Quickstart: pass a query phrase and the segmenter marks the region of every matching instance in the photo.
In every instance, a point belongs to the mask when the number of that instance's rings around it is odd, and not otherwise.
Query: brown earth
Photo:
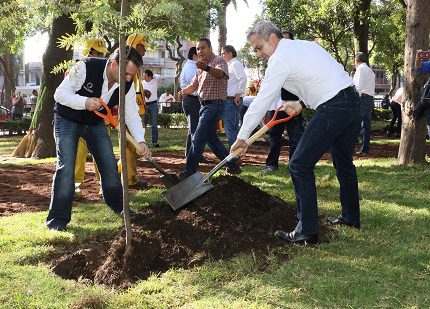
[[[283,245],[272,234],[278,229],[293,230],[296,224],[295,208],[276,197],[269,195],[239,178],[230,176],[221,176],[214,180],[215,187],[179,211],[174,211],[166,204],[151,205],[140,212],[138,217],[132,220],[133,240],[130,248],[125,251],[125,231],[123,230],[113,239],[108,248],[84,249],[65,256],[54,262],[53,271],[64,279],[86,279],[96,283],[111,286],[125,287],[139,279],[145,279],[152,273],[161,273],[171,268],[189,268],[203,263],[207,260],[230,259],[239,255],[252,253],[258,256],[265,256]],[[326,233],[327,229],[323,224],[320,235],[321,241],[327,241]]]

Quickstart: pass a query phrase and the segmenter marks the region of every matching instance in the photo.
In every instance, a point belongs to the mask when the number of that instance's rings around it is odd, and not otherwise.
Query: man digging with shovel
[[[246,140],[265,114],[268,108],[277,96],[281,87],[303,99],[304,103],[293,101],[283,102],[284,108],[287,114],[300,113],[306,106],[316,110],[315,115],[308,124],[289,163],[289,167],[296,194],[298,224],[293,232],[276,231],[275,236],[287,243],[316,243],[318,239],[318,216],[316,188],[314,170],[316,164],[329,147],[340,185],[340,199],[342,210],[340,217],[328,217],[330,224],[340,224],[360,228],[360,220],[358,184],[356,170],[352,160],[359,107],[358,94],[354,88],[352,79],[340,64],[326,51],[316,43],[299,40],[287,40],[282,38],[282,32],[273,24],[264,20],[256,23],[250,30],[247,37],[250,44],[256,53],[269,62],[265,74],[265,80],[259,92],[245,115],[237,140],[231,148],[231,152],[241,148],[244,154],[248,147]]]
[[[113,107],[119,103],[119,49],[113,53],[111,59],[89,58],[74,65],[67,76],[56,90],[54,97],[56,101],[54,119],[54,129],[57,157],[57,164],[54,178],[50,205],[46,224],[50,230],[66,231],[66,225],[70,223],[74,190],[74,170],[77,147],[79,137],[83,137],[94,158],[99,169],[104,200],[113,211],[119,214],[123,209],[122,187],[111,142],[103,119],[92,111],[97,110],[102,112],[100,98],[107,102],[109,107]],[[133,47],[127,54],[126,77],[126,92],[125,119],[127,127],[140,147],[136,150],[137,154],[145,157],[149,156],[150,152],[144,140],[144,131],[138,111],[132,79],[142,64],[142,59],[140,55]],[[131,210],[129,215],[136,215]]]

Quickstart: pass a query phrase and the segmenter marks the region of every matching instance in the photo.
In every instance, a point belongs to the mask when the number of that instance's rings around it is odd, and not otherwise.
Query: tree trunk
[[[4,86],[5,90],[4,94],[5,106],[10,110],[12,105],[11,102],[16,89],[15,78],[15,72],[13,60],[14,60],[14,56],[10,54],[7,54],[0,58],[0,64],[2,68],[4,75]]]
[[[427,14],[430,12],[430,0],[409,0],[407,5],[406,22],[406,33],[405,52],[404,73],[405,77],[404,94],[402,106],[402,132],[397,162],[401,165],[405,165],[416,162],[425,162],[425,117],[421,117],[420,121],[415,121],[412,117],[412,113],[415,105],[419,102],[422,87],[424,84],[428,75],[420,73],[416,73],[414,69],[414,61],[417,49],[426,49],[429,45],[430,19]]]
[[[48,45],[43,56],[43,71],[41,84],[44,84],[44,95],[39,104],[41,104],[36,133],[37,144],[33,153],[33,157],[38,158],[55,157],[55,143],[53,135],[53,110],[55,101],[53,97],[56,89],[62,81],[64,77],[61,73],[55,74],[51,73],[54,66],[66,60],[71,60],[73,53],[72,49],[67,51],[58,47],[57,44],[58,39],[64,35],[69,34],[74,34],[76,31],[73,21],[68,15],[62,15],[53,21],[48,43]]]
[[[218,46],[218,55],[222,54],[221,53],[221,48],[226,45],[227,37],[227,33],[226,16],[227,6],[230,4],[231,0],[223,0],[223,5],[220,12],[219,13],[219,34],[218,41],[219,45]]]
[[[357,41],[357,47],[358,51],[365,53],[368,57],[369,52],[368,47],[369,30],[370,16],[370,8],[371,0],[355,0],[353,18],[354,30],[354,34]]]

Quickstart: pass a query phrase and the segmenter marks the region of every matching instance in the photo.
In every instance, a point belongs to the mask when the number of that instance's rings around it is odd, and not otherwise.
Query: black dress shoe
[[[129,210],[129,218],[134,218],[138,216],[139,214],[132,210]],[[124,211],[122,211],[118,214],[121,216],[124,216]]]
[[[290,233],[281,230],[277,230],[274,234],[277,238],[286,243],[307,243],[312,244],[317,243],[318,239],[318,234],[307,234],[299,233],[295,231],[289,232]]]
[[[135,184],[131,185],[129,185],[129,188],[139,190],[143,189],[148,187],[148,182],[146,180],[142,179],[138,180]]]
[[[155,142],[151,143],[153,144],[153,147],[158,148],[161,146],[157,143]]]
[[[345,220],[342,216],[337,216],[339,217],[327,217],[328,222],[333,225],[343,225],[360,229],[360,224],[358,223],[350,223]]]
[[[214,163],[214,160],[209,159],[204,157],[202,157],[199,162],[202,163],[211,164],[209,163]]]
[[[51,231],[61,231],[59,232],[67,231],[67,229],[65,225],[58,224],[56,225],[48,226],[48,229]]]

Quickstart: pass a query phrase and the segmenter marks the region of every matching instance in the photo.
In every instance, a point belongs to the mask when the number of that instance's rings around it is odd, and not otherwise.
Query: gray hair
[[[367,56],[362,52],[358,52],[355,57],[356,60],[362,63],[366,63],[367,61]]]
[[[261,20],[257,22],[248,30],[247,36],[247,40],[249,40],[252,35],[257,35],[264,39],[266,41],[268,41],[271,33],[274,33],[278,38],[282,39],[283,37],[281,30],[275,25],[269,21],[265,20]]]

